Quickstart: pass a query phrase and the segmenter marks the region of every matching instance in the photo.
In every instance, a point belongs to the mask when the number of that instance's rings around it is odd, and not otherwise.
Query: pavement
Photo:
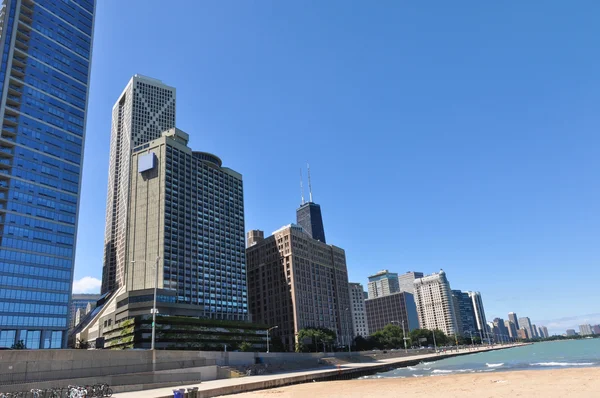
[[[402,367],[402,363],[414,363],[415,361],[438,360],[448,356],[463,355],[513,347],[520,345],[503,345],[499,346],[457,350],[449,350],[445,353],[417,355],[397,358],[388,358],[366,363],[349,363],[336,367],[331,367],[289,372],[283,372],[275,374],[250,376],[208,381],[197,384],[187,384],[176,387],[171,387],[115,394],[113,397],[120,398],[156,398],[173,397],[173,390],[182,388],[187,390],[188,388],[197,387],[199,392],[198,397],[208,397],[252,391],[264,388],[270,388],[307,381],[312,377],[318,379],[330,375],[340,374],[355,370],[363,370],[367,371],[371,368],[376,368],[384,366],[391,366]]]

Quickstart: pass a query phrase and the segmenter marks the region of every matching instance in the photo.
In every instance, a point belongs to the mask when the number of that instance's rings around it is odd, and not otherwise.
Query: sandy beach
[[[565,397],[600,396],[600,368],[569,368],[569,369],[501,372],[496,372],[443,376],[397,379],[370,379],[311,383],[241,394],[235,396],[243,398],[269,397],[273,398],[304,397],[317,398],[324,397],[375,397],[379,398],[406,397],[438,397],[442,398],[489,397]]]

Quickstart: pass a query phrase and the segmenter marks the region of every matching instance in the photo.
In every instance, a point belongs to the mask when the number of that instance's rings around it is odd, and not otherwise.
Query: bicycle
[[[88,392],[87,391],[84,387],[69,385],[68,388],[68,398],[86,398]]]
[[[113,393],[112,389],[110,388],[108,384],[104,383],[100,384],[97,384],[93,386],[93,390],[94,394],[93,395],[100,398],[105,397],[111,397]]]
[[[32,394],[32,398],[40,398],[40,393],[44,391],[40,389],[31,389],[30,391]]]

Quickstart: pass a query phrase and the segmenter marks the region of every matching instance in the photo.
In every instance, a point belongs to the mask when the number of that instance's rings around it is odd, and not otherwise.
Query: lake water
[[[365,377],[363,378],[394,378],[436,376],[467,373],[492,372],[559,368],[600,366],[600,338],[590,339],[537,343],[531,345],[495,351],[465,355],[437,361],[425,362],[413,367],[401,368]]]

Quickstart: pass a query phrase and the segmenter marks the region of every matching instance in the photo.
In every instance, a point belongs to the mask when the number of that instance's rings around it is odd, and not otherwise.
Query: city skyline
[[[511,308],[555,332],[579,325],[585,320],[565,321],[561,318],[594,314],[595,291],[589,280],[574,282],[574,275],[592,271],[599,256],[592,243],[596,239],[590,227],[597,224],[597,200],[587,202],[598,194],[587,181],[598,171],[590,151],[598,140],[588,127],[595,117],[583,104],[596,102],[590,72],[575,74],[587,84],[570,85],[571,74],[563,73],[563,80],[550,87],[562,93],[548,110],[534,93],[542,90],[539,80],[523,81],[532,70],[497,69],[486,60],[470,61],[465,71],[417,63],[416,67],[430,70],[437,78],[429,86],[410,85],[399,98],[381,87],[396,87],[389,68],[377,74],[368,60],[388,59],[392,65],[405,64],[400,58],[385,58],[392,43],[370,49],[360,61],[359,73],[345,71],[342,60],[352,59],[354,46],[330,31],[318,18],[339,9],[331,4],[312,16],[287,4],[275,7],[276,16],[297,15],[289,33],[258,40],[254,21],[266,21],[265,9],[257,5],[253,17],[249,8],[242,5],[233,16],[218,6],[192,6],[201,23],[187,15],[181,17],[194,25],[205,23],[203,34],[214,36],[213,23],[206,18],[229,22],[222,38],[200,41],[170,32],[144,34],[147,21],[157,17],[160,7],[133,1],[118,6],[105,2],[98,3],[97,44],[92,77],[88,134],[75,276],[100,278],[106,185],[111,106],[130,77],[139,72],[178,88],[178,122],[184,131],[194,131],[189,143],[232,160],[228,163],[246,177],[246,231],[257,224],[269,232],[278,228],[284,219],[290,220],[298,203],[298,168],[310,160],[314,189],[326,215],[327,239],[347,249],[350,280],[366,283],[367,276],[384,267],[399,272],[414,269],[430,272],[443,266],[456,286],[469,286],[484,293],[487,317],[504,317]],[[485,79],[487,89],[508,95],[503,86],[514,88],[509,97],[475,93],[472,88],[455,99],[454,79],[439,79],[446,72],[460,79]],[[562,292],[557,297],[522,300],[521,294],[538,275],[544,275],[545,288]],[[321,48],[314,36],[301,34],[308,19],[335,52],[316,63]],[[523,50],[536,43],[530,41],[515,49],[523,57],[550,57],[547,41],[533,53]],[[488,76],[472,75],[479,62],[491,67],[489,71],[502,77],[500,85]],[[172,62],[181,46],[193,44],[198,49],[183,62]],[[457,52],[468,54],[483,44],[474,38],[476,44],[457,41]],[[434,58],[439,50],[431,37],[420,42]],[[580,302],[572,286],[592,292],[589,302]],[[568,122],[569,131],[545,115],[555,113]],[[440,27],[450,30],[449,37],[463,37],[446,22],[436,19]],[[359,101],[347,82],[354,81],[366,97]],[[423,10],[393,9],[389,14],[405,11],[421,20]],[[289,52],[292,36],[301,38],[303,46]],[[258,51],[243,73],[231,64],[245,62]],[[386,19],[381,8],[375,7],[365,15]],[[495,98],[493,115],[483,107],[487,98]],[[383,32],[376,30],[363,39],[373,43]],[[546,138],[543,148],[532,143],[539,133]],[[135,11],[146,15],[132,22],[126,17]],[[450,101],[463,112],[443,111]],[[586,43],[584,35],[572,33],[575,42]],[[515,115],[496,123],[497,113]],[[514,32],[522,32],[526,25],[519,19]],[[535,104],[525,118],[521,106]],[[566,159],[559,172],[553,159]],[[159,42],[162,56],[150,56]],[[355,160],[366,152],[371,156],[368,162]],[[414,56],[418,49],[397,44]],[[278,32],[269,22],[263,26],[270,33]],[[166,10],[164,16],[174,19],[176,10]],[[489,278],[490,269],[506,271]],[[391,33],[399,35],[406,28],[394,27]],[[436,115],[423,125],[423,114]],[[293,66],[300,59],[307,72]],[[495,48],[503,42],[496,36],[492,37]],[[382,98],[370,106],[366,98]],[[560,53],[577,51],[560,46]],[[351,33],[347,40],[363,40]],[[184,65],[200,65],[198,72]],[[402,119],[392,117],[402,108]],[[343,25],[358,22],[350,17]],[[251,32],[246,40],[240,32]],[[283,144],[293,138],[295,145]],[[271,58],[276,51],[282,58]],[[533,193],[544,192],[543,199]],[[259,82],[272,79],[274,84]]]

